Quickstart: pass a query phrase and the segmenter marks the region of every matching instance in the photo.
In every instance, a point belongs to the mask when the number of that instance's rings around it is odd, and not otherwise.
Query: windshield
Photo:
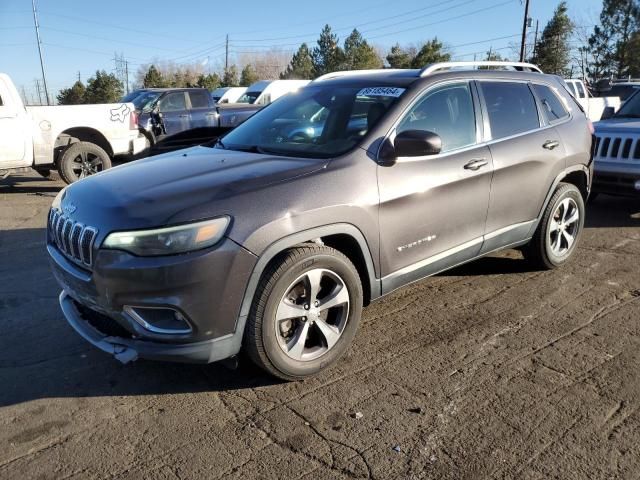
[[[636,90],[636,93],[632,96],[624,103],[620,109],[615,115],[615,117],[622,118],[640,118],[640,96]]]
[[[250,92],[247,92],[242,95],[237,101],[237,103],[241,103],[254,104],[255,102],[262,92],[260,91],[254,91]]]
[[[160,96],[161,92],[146,91],[140,94],[131,100],[135,107],[137,111],[145,112],[151,110],[156,101]]]
[[[639,86],[629,85],[614,85],[607,93],[606,91],[606,96],[615,96],[619,97],[621,101],[625,101],[634,93],[635,93]]]
[[[307,87],[283,97],[260,111],[222,138],[222,144],[218,143],[217,148],[222,148],[294,156],[321,158],[329,158],[343,154],[355,147],[372,127],[379,121],[405,90],[401,88],[388,87],[376,88],[313,86]]]

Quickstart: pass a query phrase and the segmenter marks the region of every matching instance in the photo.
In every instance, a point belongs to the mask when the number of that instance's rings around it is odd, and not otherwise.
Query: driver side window
[[[411,109],[402,120],[396,130],[396,134],[409,130],[422,130],[435,133],[442,138],[442,153],[476,144],[476,125],[474,105],[469,83],[465,82],[441,86],[427,92]]]
[[[160,112],[164,112],[183,111],[187,109],[186,107],[185,94],[184,92],[177,92],[173,93],[170,93],[160,100],[159,104],[159,108]]]

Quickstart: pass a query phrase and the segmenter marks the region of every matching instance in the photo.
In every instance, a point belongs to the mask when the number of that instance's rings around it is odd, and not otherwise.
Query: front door
[[[394,136],[405,130],[424,130],[436,133],[442,138],[442,153],[432,156],[398,158],[396,164],[390,167],[379,166],[381,261],[383,279],[383,289],[385,293],[403,284],[426,276],[476,256],[481,249],[487,213],[493,168],[491,154],[487,146],[480,143],[479,103],[472,84],[466,80],[430,87],[397,125]]]

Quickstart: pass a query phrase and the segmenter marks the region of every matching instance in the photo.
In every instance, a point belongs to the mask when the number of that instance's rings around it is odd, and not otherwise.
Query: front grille
[[[608,136],[596,136],[595,152],[594,156],[597,161],[605,161],[618,162],[622,161],[637,162],[640,164],[640,136],[634,137],[612,135]]]
[[[132,338],[132,334],[115,320],[105,315],[85,306],[74,300],[73,301],[74,305],[81,317],[99,332],[107,336],[125,338]]]
[[[98,232],[96,228],[76,222],[64,215],[56,209],[51,209],[49,214],[48,225],[49,236],[51,240],[63,254],[77,263],[87,267],[91,267],[93,263],[93,247]]]

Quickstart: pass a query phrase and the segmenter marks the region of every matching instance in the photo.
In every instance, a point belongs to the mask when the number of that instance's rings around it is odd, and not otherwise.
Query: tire
[[[68,184],[112,167],[110,156],[100,147],[92,143],[86,142],[78,142],[71,145],[65,149],[60,159],[58,169],[61,178]]]
[[[554,269],[565,263],[572,257],[580,238],[583,229],[585,216],[585,207],[583,198],[577,187],[571,184],[561,183],[558,187],[547,205],[537,229],[532,239],[523,251],[525,258],[537,267],[544,269]]]
[[[343,355],[353,340],[362,312],[363,292],[359,274],[350,260],[337,250],[325,246],[310,245],[290,249],[281,254],[265,271],[257,288],[245,329],[244,340],[244,350],[255,363],[273,376],[286,380],[300,380],[317,373],[334,363]]]

